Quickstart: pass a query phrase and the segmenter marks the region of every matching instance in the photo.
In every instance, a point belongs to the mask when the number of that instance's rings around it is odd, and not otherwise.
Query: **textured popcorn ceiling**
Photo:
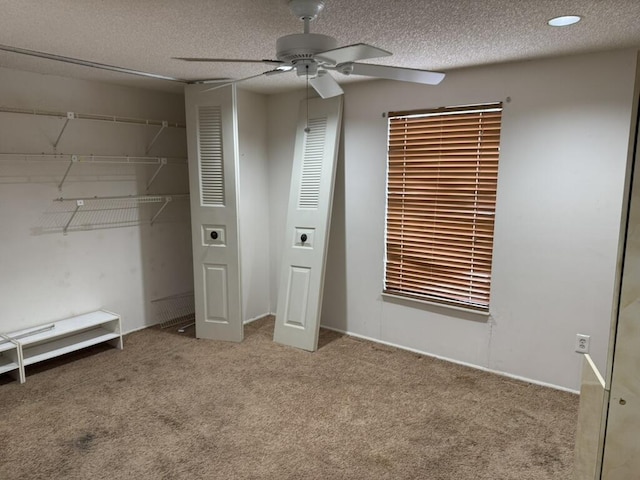
[[[82,59],[191,80],[218,77],[240,78],[270,69],[262,64],[192,64],[171,59],[175,56],[228,57],[258,59],[275,57],[275,42],[279,36],[302,32],[302,23],[290,14],[285,0],[0,0],[0,44]],[[626,47],[640,48],[640,0],[326,0],[320,19],[312,24],[312,32],[334,35],[340,45],[364,42],[392,51],[394,56],[370,62],[441,71],[477,65]],[[0,66],[30,71],[176,91],[181,91],[181,84],[130,76],[0,51]],[[242,85],[259,92],[270,93],[303,87],[305,81],[290,73],[274,77],[251,80]],[[548,18],[564,14],[583,15],[583,21],[573,27],[553,28],[546,25]],[[340,83],[365,78],[334,75]]]

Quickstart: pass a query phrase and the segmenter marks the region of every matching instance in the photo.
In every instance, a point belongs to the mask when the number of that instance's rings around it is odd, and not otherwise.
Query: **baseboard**
[[[122,334],[125,335],[139,331],[145,329],[154,327],[159,325],[163,322],[158,322],[153,324],[145,325],[129,330],[123,332]],[[252,318],[248,319],[243,322],[243,326],[253,322],[264,318],[270,316],[275,315],[271,313],[264,313]],[[180,325],[176,325],[177,328]]]
[[[264,313],[254,317],[246,320],[242,323],[245,325],[249,324],[258,320],[260,320],[273,315],[272,313]]]
[[[381,340],[352,332],[324,325],[321,325],[321,328],[352,336],[361,339],[411,352],[456,364],[495,374],[520,381],[579,395],[579,391],[565,387],[501,371],[438,355],[412,348],[386,341]],[[246,325],[269,316],[275,316],[275,313],[265,313],[258,316],[245,320],[242,324]],[[124,335],[155,326],[155,325],[146,325],[124,332]]]
[[[323,328],[341,333],[361,339],[411,352],[452,363],[491,373],[520,381],[579,395],[579,391],[565,387],[520,376],[501,371],[446,357],[385,341],[359,334],[324,325],[320,325]]]
[[[153,324],[140,326],[132,329],[130,330],[124,331],[123,330],[122,335],[126,335],[142,330],[160,325],[163,322],[158,322]]]

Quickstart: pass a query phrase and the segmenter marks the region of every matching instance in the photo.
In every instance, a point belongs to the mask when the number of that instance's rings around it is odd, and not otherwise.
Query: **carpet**
[[[571,479],[574,443],[579,396],[522,382],[322,329],[319,351],[310,353],[273,343],[273,319],[266,318],[245,326],[245,340],[239,344],[194,339],[192,329],[185,334],[153,327],[127,335],[123,352],[103,345],[28,368],[26,384],[4,381],[0,386],[1,421],[0,426],[0,478],[4,480],[71,479],[422,479],[434,480],[495,479]]]

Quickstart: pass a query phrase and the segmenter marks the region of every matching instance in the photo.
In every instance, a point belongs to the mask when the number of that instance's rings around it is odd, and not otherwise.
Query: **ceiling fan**
[[[300,34],[291,34],[278,38],[276,44],[276,59],[251,60],[247,59],[173,57],[176,59],[191,62],[228,62],[259,63],[275,65],[274,69],[255,75],[235,80],[204,80],[196,83],[220,83],[216,88],[262,76],[268,76],[295,70],[297,75],[308,79],[309,83],[322,98],[330,98],[344,93],[341,87],[328,72],[333,71],[346,75],[356,75],[424,84],[438,85],[446,74],[417,69],[362,63],[357,61],[392,55],[391,52],[363,43],[339,47],[336,39],[330,36],[310,32],[310,23],[317,18],[324,7],[324,0],[289,0],[288,5],[292,13],[304,22],[304,32]]]

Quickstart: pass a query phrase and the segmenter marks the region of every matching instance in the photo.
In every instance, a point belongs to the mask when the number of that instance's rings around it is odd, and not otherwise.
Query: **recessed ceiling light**
[[[583,18],[576,15],[567,15],[565,16],[560,16],[553,18],[548,21],[548,25],[556,27],[560,27],[572,25],[577,23]]]

